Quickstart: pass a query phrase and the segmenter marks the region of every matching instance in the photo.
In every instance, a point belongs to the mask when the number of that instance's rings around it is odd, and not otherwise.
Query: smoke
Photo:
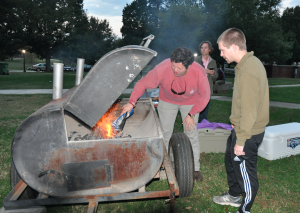
[[[206,16],[203,12],[203,7],[182,5],[171,5],[169,8],[159,13],[160,20],[160,24],[158,32],[152,46],[158,53],[158,61],[164,60],[165,58],[169,58],[171,53],[178,47],[185,47],[196,53],[198,49],[198,45],[204,37],[204,28],[206,20]]]

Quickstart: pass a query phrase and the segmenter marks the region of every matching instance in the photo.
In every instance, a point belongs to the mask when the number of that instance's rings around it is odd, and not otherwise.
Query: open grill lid
[[[65,104],[64,109],[70,112],[87,124],[91,127],[93,127],[115,101],[135,78],[157,53],[151,49],[141,46],[130,45],[132,46],[126,46],[112,51],[103,56],[92,68],[78,87],[74,93]]]

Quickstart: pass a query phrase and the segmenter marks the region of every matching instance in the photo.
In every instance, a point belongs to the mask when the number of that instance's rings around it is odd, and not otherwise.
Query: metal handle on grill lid
[[[150,43],[155,37],[155,36],[151,34],[151,35],[148,36],[143,39],[140,45],[141,46],[143,46],[144,43],[146,41],[145,45],[144,46],[144,47],[148,48],[148,47]]]

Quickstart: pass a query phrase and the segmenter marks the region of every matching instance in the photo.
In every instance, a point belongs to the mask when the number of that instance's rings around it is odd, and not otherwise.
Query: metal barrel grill
[[[13,160],[11,172],[15,180],[10,181],[14,187],[4,200],[4,207],[8,209],[28,207],[76,203],[89,203],[88,212],[93,212],[97,207],[98,202],[159,197],[171,197],[171,211],[174,207],[174,197],[179,194],[179,188],[163,142],[163,137],[155,109],[150,99],[140,99],[137,103],[132,116],[128,118],[122,132],[114,132],[110,123],[120,115],[122,106],[129,101],[125,99],[117,100],[124,90],[157,53],[144,46],[136,46],[132,45],[116,49],[103,56],[92,68],[80,84],[67,91],[61,98],[52,101],[31,115],[20,125],[15,134],[12,143],[12,156]],[[157,175],[162,166],[166,169],[171,190],[151,192],[144,192],[143,187]],[[32,194],[38,195],[37,199],[18,199],[19,195],[24,196],[26,190],[32,190],[31,194],[26,198],[33,198]],[[133,192],[139,188],[139,192]],[[147,45],[149,44],[147,36]]]

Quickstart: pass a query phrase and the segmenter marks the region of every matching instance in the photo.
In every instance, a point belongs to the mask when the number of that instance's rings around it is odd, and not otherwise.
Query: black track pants
[[[252,137],[246,141],[244,148],[245,156],[236,156],[234,153],[234,147],[236,144],[236,134],[234,130],[233,130],[227,141],[227,146],[225,156],[225,162],[227,174],[228,183],[229,187],[229,194],[232,196],[239,196],[241,193],[243,197],[242,203],[239,209],[239,213],[249,212],[252,206],[258,190],[259,186],[257,176],[257,156],[258,148],[262,141],[263,140],[264,132],[257,135],[252,135]]]

